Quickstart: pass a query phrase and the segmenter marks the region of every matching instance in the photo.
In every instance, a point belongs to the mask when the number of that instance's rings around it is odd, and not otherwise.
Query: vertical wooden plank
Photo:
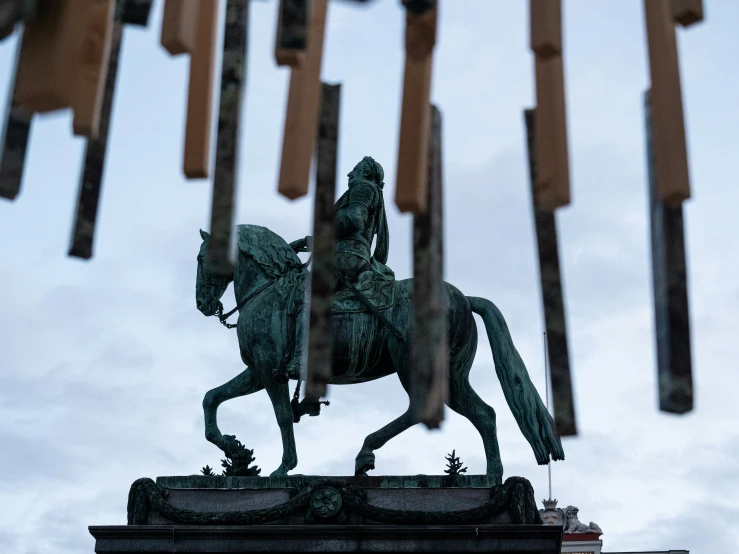
[[[300,67],[292,67],[285,123],[278,188],[278,192],[290,199],[295,199],[306,195],[308,191],[312,158],[315,151],[316,131],[318,126],[321,86],[320,80],[328,0],[310,0],[308,38],[304,60]]]
[[[704,15],[703,0],[672,0],[672,17],[674,21],[685,27],[687,27],[697,23],[703,21]]]
[[[440,112],[436,106],[431,106],[430,117],[430,133],[427,174],[427,211],[414,215],[413,234],[414,253],[413,262],[414,280],[413,303],[414,308],[412,373],[410,379],[411,411],[429,429],[439,428],[444,418],[444,405],[448,398],[449,377],[446,302],[446,292],[443,276],[443,200],[442,169],[442,124]]]
[[[530,0],[530,47],[536,55],[546,58],[562,54],[562,27],[561,0]]]
[[[407,8],[405,46],[406,51],[401,119],[397,168],[395,203],[401,212],[423,213],[426,209],[427,193],[427,163],[429,134],[429,108],[433,55],[433,51],[436,41],[437,17],[437,9],[435,5],[420,15]]]
[[[278,22],[275,46],[275,58],[278,66],[289,66],[298,67],[303,63],[307,46],[308,28],[308,17],[310,0],[280,0],[278,8]]]
[[[659,170],[657,177],[657,185],[661,199],[668,205],[674,206],[690,197],[690,186],[679,67],[676,34],[672,17],[671,0],[644,0],[644,6],[648,44],[651,81],[651,104],[654,141],[653,143],[655,162]]]
[[[16,73],[15,100],[24,107],[34,112],[46,112],[65,108],[71,105],[70,91],[76,75],[75,54],[80,48],[82,34],[80,30],[78,14],[84,12],[86,0],[58,0],[40,4],[37,16],[34,20],[25,25],[20,56]]]
[[[682,204],[671,206],[664,203],[660,197],[657,185],[661,168],[657,163],[655,153],[649,90],[644,96],[651,224],[651,241],[658,380],[660,410],[681,415],[693,410],[693,387],[689,311],[687,285],[687,269]]]
[[[173,56],[193,52],[196,46],[198,25],[198,18],[201,0],[165,0],[162,23],[160,42],[167,52]]]
[[[30,21],[34,19],[36,15],[39,0],[3,0],[0,10],[0,40],[4,39],[12,34],[17,23]]]
[[[536,110],[537,118],[536,146],[537,152],[537,175],[535,201],[540,208],[550,211],[570,204],[569,164],[562,51],[562,17],[561,0],[530,0],[530,46],[535,55],[535,74],[537,106]]]
[[[539,158],[537,148],[538,108],[525,110],[524,115],[526,129],[532,205],[537,243],[547,343],[549,355],[555,426],[557,436],[573,436],[577,434],[576,420],[569,357],[562,283],[559,262],[558,243],[555,214],[540,207],[536,201],[536,187]]]
[[[2,144],[2,151],[0,159],[0,197],[14,200],[20,192],[26,156],[32,116],[30,112],[9,98],[6,113],[5,123],[0,144]]]
[[[239,150],[241,145],[240,136],[240,123],[243,109],[246,84],[249,0],[227,0],[224,35],[216,150],[216,158],[213,185],[211,220],[211,236],[209,250],[209,258],[215,272],[227,273],[233,271],[234,239],[234,209],[238,171]]]
[[[205,0],[200,2],[196,46],[191,55],[183,168],[185,176],[189,179],[206,178],[210,176],[211,156],[211,144],[216,46],[219,9],[220,0]]]
[[[124,0],[120,20],[125,24],[144,27],[148,26],[149,19],[153,0]],[[212,0],[215,2],[218,0]]]
[[[27,110],[14,100],[15,96],[16,82],[14,69],[10,92],[7,101],[2,135],[0,139],[0,145],[3,149],[0,153],[0,197],[12,200],[16,198],[20,191],[25,163],[32,116],[31,112]],[[16,61],[16,68],[21,49],[20,39],[17,46]]]
[[[306,397],[314,401],[326,396],[328,384],[333,374],[331,310],[335,286],[335,269],[334,265],[335,245],[335,207],[341,84],[331,85],[323,83],[322,88],[322,98],[318,138],[315,197],[314,204],[313,259],[312,263],[308,363],[306,390]]]
[[[75,56],[76,75],[70,95],[72,107],[74,111],[73,122],[73,134],[94,138],[98,135],[103,94],[109,61],[115,12],[115,0],[86,0],[86,13],[79,16],[83,21],[80,47]]]
[[[88,139],[85,153],[84,164],[79,189],[77,206],[68,256],[89,260],[93,254],[94,239],[103,177],[105,166],[108,142],[119,64],[123,33],[123,24],[117,17],[113,25],[106,78],[103,93],[98,136]]]
[[[563,67],[563,60],[559,54],[546,58],[535,56],[536,89],[537,105],[537,128],[536,139],[538,168],[536,186],[536,201],[540,208],[550,211],[570,204],[569,163]]]

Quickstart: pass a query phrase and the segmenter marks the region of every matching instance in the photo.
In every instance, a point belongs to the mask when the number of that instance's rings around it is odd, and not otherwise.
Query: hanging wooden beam
[[[78,14],[84,10],[87,0],[58,0],[40,4],[37,16],[34,20],[25,25],[16,75],[15,94],[15,101],[32,112],[47,112],[67,108],[72,104],[70,96],[76,75],[75,55],[81,46],[81,36]]]
[[[209,178],[211,166],[211,144],[217,35],[220,0],[207,0],[199,3],[198,25],[196,46],[191,55],[183,167],[185,176],[189,179]]]
[[[198,18],[201,0],[165,0],[162,23],[160,42],[167,52],[174,56],[193,52],[196,48],[198,25]]]
[[[278,188],[278,192],[292,200],[306,195],[308,191],[312,158],[315,151],[316,131],[318,127],[321,86],[320,80],[328,0],[311,0],[310,4],[308,36],[304,60],[300,67],[292,67],[285,123]]]
[[[402,107],[396,180],[395,203],[401,212],[423,213],[426,209],[426,204],[428,196],[427,183],[429,128],[429,110],[433,56],[437,32],[437,9],[436,2],[428,2],[428,8],[423,12],[406,3],[405,64]]]
[[[333,301],[335,285],[335,208],[341,85],[331,85],[323,83],[318,140],[316,172],[316,185],[314,205],[313,254],[312,262],[308,364],[306,391],[306,398],[315,401],[326,396],[328,384],[333,374],[331,309]]]
[[[562,16],[560,0],[530,0],[531,36],[531,47],[534,52],[535,63],[537,130],[536,134],[537,162],[537,176],[535,200],[540,208],[550,211],[570,204],[569,164],[562,51]]]
[[[703,0],[672,0],[672,16],[674,21],[685,27],[687,27],[697,23],[703,21],[704,17]]]
[[[657,183],[660,197],[667,205],[674,206],[690,197],[690,185],[680,77],[676,35],[673,19],[671,0],[644,0],[644,7],[647,33],[651,82],[651,104],[654,139],[653,143],[655,163],[658,168]]]
[[[0,10],[0,40],[6,38],[12,34],[16,25],[21,22],[31,22],[35,17],[37,12],[39,0],[3,0]]]
[[[233,270],[235,242],[234,237],[234,209],[238,176],[238,162],[241,145],[240,124],[243,110],[246,85],[248,30],[248,16],[249,0],[226,0],[226,19],[224,33],[218,121],[216,144],[216,159],[213,186],[209,256],[214,272],[227,274]]]
[[[545,58],[562,54],[562,29],[561,0],[530,0],[530,47],[536,55]]]
[[[524,116],[526,129],[532,205],[537,243],[547,343],[550,362],[550,376],[552,388],[555,428],[557,436],[575,436],[577,432],[573,390],[570,366],[562,282],[559,261],[557,232],[555,215],[552,211],[544,209],[536,202],[538,162],[537,138],[538,128],[538,108],[524,110]]]
[[[430,129],[427,175],[427,211],[414,215],[413,236],[414,251],[413,263],[414,279],[413,302],[414,307],[412,372],[410,379],[410,394],[411,410],[415,417],[431,429],[439,428],[444,418],[444,408],[449,392],[449,368],[446,305],[446,289],[443,277],[443,197],[442,174],[442,124],[440,112],[436,106],[431,106]]]
[[[125,24],[143,27],[149,26],[148,25],[153,0],[124,0],[120,17],[121,21]],[[217,2],[217,0],[212,1]]]
[[[0,153],[0,197],[14,200],[20,192],[25,164],[32,114],[18,103],[9,98],[6,110],[5,122],[0,143],[2,147],[2,153]]]
[[[678,414],[689,413],[693,408],[693,386],[691,352],[690,323],[687,284],[687,270],[682,205],[679,203],[671,207],[660,198],[658,188],[660,168],[655,155],[650,90],[644,96],[651,224],[651,241],[658,380],[660,410]]]
[[[112,29],[107,71],[102,98],[102,105],[100,114],[99,131],[95,138],[89,138],[87,142],[73,229],[68,255],[86,260],[92,257],[102,183],[105,167],[108,143],[119,65],[123,34],[123,23],[116,18]]]
[[[74,111],[73,122],[73,134],[94,138],[98,135],[104,90],[109,61],[116,7],[116,0],[87,0],[85,7],[85,11],[79,15],[82,36],[80,42],[80,48],[75,56],[76,73],[70,93],[72,107]]]
[[[310,0],[280,0],[278,8],[278,22],[275,46],[275,58],[278,66],[286,66],[299,67],[304,61],[308,35],[308,19]]]
[[[21,49],[21,41],[17,46],[15,67],[12,73],[13,84],[7,102],[0,145],[3,149],[0,153],[0,197],[14,200],[20,192],[25,165],[28,142],[32,117],[32,113],[26,109],[14,100],[17,80],[15,78],[18,59]]]

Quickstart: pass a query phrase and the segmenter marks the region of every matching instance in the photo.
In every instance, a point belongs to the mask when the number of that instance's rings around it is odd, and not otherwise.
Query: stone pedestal
[[[99,553],[222,552],[383,552],[479,552],[560,554],[563,528],[542,525],[530,483],[522,478],[510,478],[501,485],[484,476],[340,477],[331,478],[300,476],[276,478],[191,476],[187,477],[161,477],[155,482],[149,479],[139,479],[132,485],[128,503],[128,526],[90,526],[90,532],[96,539],[95,551]]]

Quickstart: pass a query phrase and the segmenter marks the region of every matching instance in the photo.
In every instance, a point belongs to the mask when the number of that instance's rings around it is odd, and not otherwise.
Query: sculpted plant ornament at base
[[[447,468],[443,471],[450,476],[459,475],[467,472],[467,469],[456,454],[456,450],[453,450],[452,453],[446,456],[447,464]]]

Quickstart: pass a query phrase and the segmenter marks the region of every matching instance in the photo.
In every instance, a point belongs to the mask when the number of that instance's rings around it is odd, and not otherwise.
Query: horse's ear
[[[209,234],[201,229],[200,230],[200,235],[203,241],[205,241],[209,239]]]

